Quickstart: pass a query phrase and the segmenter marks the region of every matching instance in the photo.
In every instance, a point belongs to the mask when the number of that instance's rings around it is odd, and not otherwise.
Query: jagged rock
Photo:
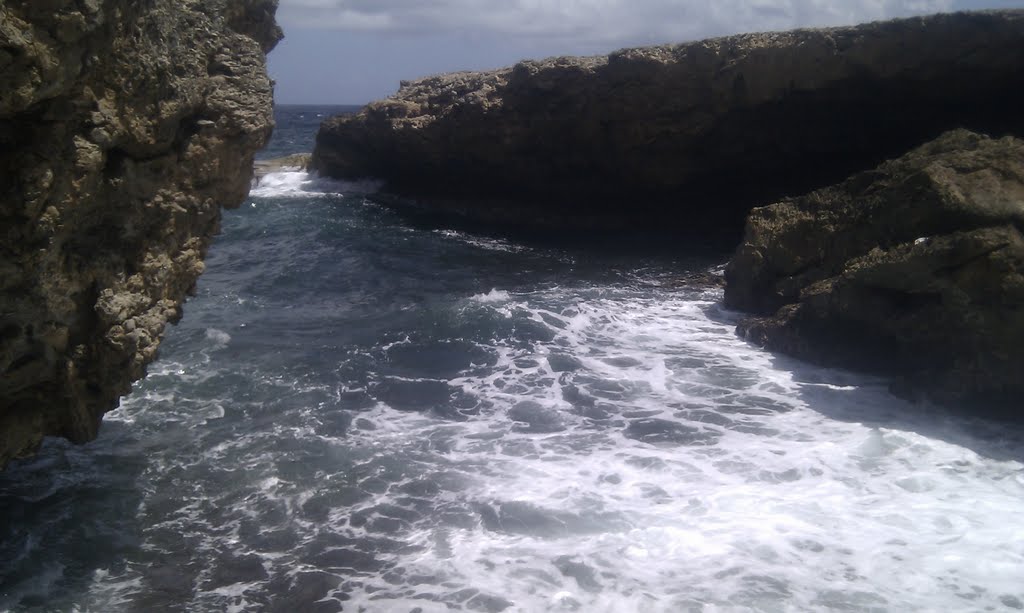
[[[904,391],[922,391],[941,402],[974,403],[981,409],[1008,409],[1019,417],[1024,381],[1024,141],[1010,136],[996,140],[960,129],[833,187],[752,211],[744,240],[726,269],[726,306],[761,314],[739,325],[739,334],[767,347],[817,362],[900,375]]]
[[[46,434],[81,442],[95,437],[102,414],[113,408],[154,357],[166,323],[180,318],[182,301],[203,269],[203,256],[220,223],[220,206],[237,206],[245,198],[251,180],[254,152],[264,145],[272,130],[272,85],[265,71],[265,55],[282,36],[274,21],[277,0],[152,0],[144,3],[127,0],[0,0],[0,466],[35,449]]]
[[[385,180],[389,189],[439,213],[476,218],[505,226],[558,227],[578,230],[609,229],[620,235],[631,229],[694,236],[722,232],[737,241],[749,208],[831,184],[959,126],[994,134],[1019,133],[1024,124],[1024,10],[939,15],[840,28],[734,36],[678,45],[622,50],[607,57],[563,58],[523,62],[504,70],[447,74],[404,83],[395,96],[370,104],[359,113],[331,118],[319,130],[312,164],[321,174],[341,178],[372,177]]]

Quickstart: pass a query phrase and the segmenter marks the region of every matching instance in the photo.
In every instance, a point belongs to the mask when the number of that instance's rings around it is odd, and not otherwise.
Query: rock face
[[[419,199],[433,209],[509,225],[664,230],[680,235],[725,231],[735,242],[751,207],[831,184],[960,126],[992,134],[1019,133],[1024,123],[1024,10],[940,15],[843,28],[743,35],[679,45],[623,50],[604,57],[528,61],[494,72],[448,74],[405,83],[394,97],[372,103],[357,114],[329,119],[319,131],[313,164],[320,173],[338,178],[372,177],[385,180],[390,191]]]
[[[904,382],[942,402],[975,403],[982,409],[1007,409],[1019,418],[1024,379],[1024,141],[1011,137],[995,140],[960,129],[833,187],[752,211],[744,239],[726,270],[726,306],[762,314],[742,324],[738,332],[765,346],[817,362],[903,375]]]
[[[252,174],[254,152],[264,145],[272,130],[272,85],[265,71],[265,55],[282,36],[274,21],[277,0],[0,0],[0,465],[32,451],[46,434],[82,442],[95,437],[102,414],[113,408],[154,357],[166,323],[180,318],[182,301],[203,269],[203,255],[219,224],[221,206],[237,206],[246,196]]]

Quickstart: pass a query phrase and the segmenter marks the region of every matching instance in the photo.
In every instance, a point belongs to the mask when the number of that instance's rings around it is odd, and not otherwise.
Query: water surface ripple
[[[270,176],[242,209],[229,213],[184,321],[167,335],[160,360],[105,424],[99,440],[80,448],[51,440],[37,459],[18,463],[0,477],[0,610],[119,611],[980,611],[1024,608],[1024,429],[907,404],[887,394],[885,380],[810,366],[763,352],[734,337],[734,315],[721,309],[719,291],[675,286],[680,271],[708,269],[712,261],[633,257],[535,247],[453,231],[414,228],[372,202],[371,185],[327,182],[296,172]]]

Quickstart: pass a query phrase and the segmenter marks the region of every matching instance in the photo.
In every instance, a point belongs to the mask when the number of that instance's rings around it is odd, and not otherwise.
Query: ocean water
[[[722,309],[720,290],[679,284],[683,273],[716,270],[722,256],[628,256],[597,248],[558,249],[409,223],[374,202],[373,182],[345,183],[286,171],[265,177],[242,208],[229,212],[183,323],[170,330],[150,373],[106,420],[98,441],[79,447],[49,440],[38,458],[17,463],[0,476],[0,611],[579,611],[583,612],[772,611],[1002,611],[1024,609],[1024,427],[959,416],[890,396],[885,379],[816,367],[759,350],[733,335],[737,314]],[[310,149],[315,124],[333,108],[281,107],[276,138],[264,158]]]

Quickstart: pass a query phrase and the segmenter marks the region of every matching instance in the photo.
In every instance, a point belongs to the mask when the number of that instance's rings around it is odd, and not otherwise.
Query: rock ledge
[[[746,213],[754,206],[829,185],[960,126],[992,134],[1020,133],[1024,123],[1024,10],[938,15],[840,28],[740,35],[677,45],[622,50],[608,56],[527,61],[498,71],[452,73],[404,83],[396,95],[369,105],[359,113],[328,119],[319,132],[312,166],[324,175],[340,178],[370,177],[384,180],[390,191],[416,200],[435,213],[481,220],[502,228],[543,227],[573,230],[667,232],[678,237],[724,233],[732,243],[739,238]]]

